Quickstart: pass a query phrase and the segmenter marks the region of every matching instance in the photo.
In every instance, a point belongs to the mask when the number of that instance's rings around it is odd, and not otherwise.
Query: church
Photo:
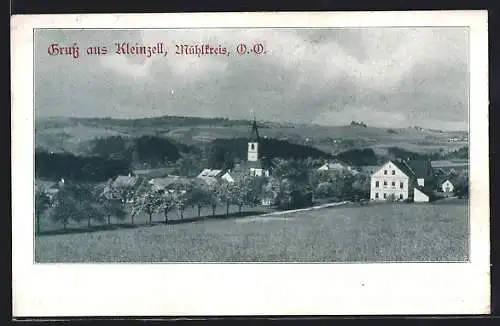
[[[247,160],[239,163],[235,164],[233,169],[227,170],[203,169],[197,178],[205,180],[208,183],[212,183],[218,180],[224,180],[228,182],[234,182],[237,175],[239,175],[250,172],[252,175],[260,177],[261,176],[269,177],[269,171],[262,166],[262,159],[260,151],[260,137],[256,119],[254,118],[251,128],[247,146]]]
[[[269,176],[269,171],[262,166],[262,159],[260,151],[261,140],[259,134],[256,118],[254,117],[249,136],[247,148],[247,161],[236,164],[233,170],[235,174],[249,171],[255,176]]]

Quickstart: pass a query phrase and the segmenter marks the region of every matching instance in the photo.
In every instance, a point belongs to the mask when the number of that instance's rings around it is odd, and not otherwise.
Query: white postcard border
[[[488,40],[486,11],[428,12],[256,13],[84,15],[49,15],[15,16],[11,22],[12,48],[12,213],[13,313],[14,317],[33,316],[87,316],[236,315],[285,315],[434,314],[484,314],[490,311],[489,243],[488,82]],[[33,28],[178,28],[198,27],[367,27],[372,26],[470,26],[470,206],[471,244],[471,263],[314,264],[34,264],[33,241],[33,182],[34,178],[33,105]]]

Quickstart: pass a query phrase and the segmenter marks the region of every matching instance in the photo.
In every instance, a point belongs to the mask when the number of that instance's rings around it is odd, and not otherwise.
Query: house
[[[274,192],[273,193],[262,196],[261,200],[261,204],[264,206],[272,206],[278,203],[278,193]]]
[[[183,184],[188,182],[188,179],[178,176],[171,176],[173,175],[161,178],[153,178],[148,182],[151,186],[153,190],[160,191],[164,191],[172,188],[176,185]]]
[[[115,188],[132,188],[136,185],[139,180],[139,177],[129,174],[127,175],[121,175],[116,177],[112,184]]]
[[[452,181],[450,179],[446,179],[443,183],[442,181],[441,187],[442,191],[447,194],[453,193],[454,189],[454,185]]]
[[[402,160],[393,160],[386,163],[371,175],[371,179],[370,200],[384,200],[388,199],[401,200],[405,200],[409,199],[418,202],[428,202],[433,185],[433,177],[432,168],[429,161],[424,161],[410,160],[406,161]]]
[[[37,180],[36,183],[47,195],[49,198],[49,200],[54,200],[56,195],[57,195],[61,187],[63,187],[65,183],[65,179],[61,178],[60,180],[56,182],[52,181],[47,181]]]
[[[117,176],[114,180],[110,180],[103,190],[101,196],[105,197],[109,199],[117,199],[124,200],[129,203],[132,203],[134,195],[141,187],[145,180],[146,179],[129,174],[127,175],[121,175]],[[128,198],[123,198],[125,196]]]
[[[208,184],[212,184],[220,180],[226,181],[231,183],[235,181],[234,178],[229,171],[224,170],[220,169],[205,169],[196,177],[206,182]]]

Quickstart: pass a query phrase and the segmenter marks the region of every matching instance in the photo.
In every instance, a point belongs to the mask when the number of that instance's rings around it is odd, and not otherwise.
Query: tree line
[[[62,178],[80,181],[99,181],[106,180],[117,175],[130,173],[130,164],[126,159],[120,158],[110,158],[98,156],[79,156],[68,153],[51,153],[44,151],[35,151],[35,173],[36,177],[45,179],[54,180]]]
[[[115,184],[111,179],[106,185],[73,181],[66,181],[51,198],[46,190],[37,187],[35,192],[37,228],[40,232],[40,218],[48,218],[66,229],[70,221],[79,222],[86,221],[89,227],[93,221],[101,223],[107,221],[110,225],[112,217],[122,221],[129,216],[133,225],[138,214],[147,215],[151,224],[154,214],[162,214],[167,222],[172,211],[176,211],[182,220],[186,207],[196,208],[199,217],[203,208],[210,208],[214,216],[218,207],[225,207],[226,216],[230,214],[230,207],[237,207],[237,212],[241,213],[243,208],[262,204],[262,200],[269,200],[269,205],[284,209],[298,208],[312,205],[312,198],[330,198],[334,200],[358,200],[369,196],[369,177],[360,173],[355,175],[347,171],[331,172],[319,171],[310,168],[320,163],[317,159],[310,158],[305,160],[295,160],[273,159],[273,177],[260,177],[245,173],[238,175],[233,183],[220,180],[210,184],[196,178],[184,178],[164,189],[159,189],[144,180],[138,184],[132,185]]]

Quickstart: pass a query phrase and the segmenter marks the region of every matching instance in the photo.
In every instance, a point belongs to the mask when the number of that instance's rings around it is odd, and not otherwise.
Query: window
[[[400,194],[399,197],[401,199],[403,199],[403,194]]]
[[[400,182],[400,187],[402,190],[404,186],[403,182]]]
[[[384,186],[387,186],[387,181],[384,181]]]
[[[384,175],[387,175],[387,170],[384,170]]]
[[[252,142],[251,147],[251,149],[254,150],[255,146]]]
[[[379,186],[379,181],[376,181],[375,183],[375,187],[378,188]]]
[[[392,175],[395,175],[395,170],[392,170]]]
[[[383,195],[384,199],[386,199],[387,195],[385,192]]]
[[[379,193],[377,193],[379,192],[375,193],[375,198],[377,198],[378,200],[379,196]]]
[[[395,187],[395,182],[393,181],[391,185],[393,186],[391,187]]]

